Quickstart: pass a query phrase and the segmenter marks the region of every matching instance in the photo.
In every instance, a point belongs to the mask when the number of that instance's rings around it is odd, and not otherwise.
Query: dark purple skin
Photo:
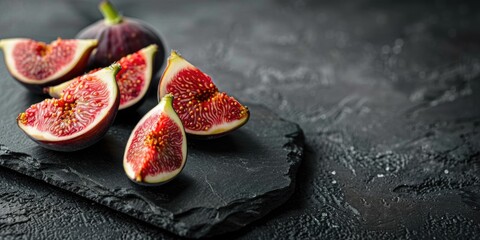
[[[122,21],[117,24],[108,25],[104,20],[100,20],[82,30],[76,37],[80,39],[98,39],[98,45],[96,51],[91,56],[89,62],[89,68],[91,69],[100,68],[108,66],[114,62],[127,55],[135,52],[151,44],[157,44],[158,48],[154,61],[153,72],[152,77],[156,76],[164,61],[165,57],[165,48],[157,33],[150,27],[146,24],[136,19],[123,17]]]

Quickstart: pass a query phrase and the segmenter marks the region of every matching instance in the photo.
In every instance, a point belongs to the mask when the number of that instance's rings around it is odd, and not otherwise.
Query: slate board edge
[[[276,201],[261,202],[257,207],[263,211],[251,213],[251,211],[241,212],[235,215],[231,215],[223,221],[222,225],[213,225],[211,231],[206,232],[198,236],[192,236],[195,237],[209,237],[237,230],[261,218],[266,215],[274,209],[285,203],[291,196],[294,192],[295,188],[296,178],[297,171],[303,158],[304,150],[304,134],[302,129],[297,124],[293,123],[297,129],[296,131],[285,136],[290,139],[289,142],[284,145],[283,148],[288,151],[287,157],[287,161],[291,162],[291,167],[286,175],[290,178],[290,183],[287,187],[268,192],[253,198],[248,199],[249,202],[253,202],[260,201],[268,195],[267,199],[276,199]],[[247,224],[239,225],[234,221],[243,217],[247,217],[249,221]],[[239,203],[238,208],[243,209],[241,199],[228,204],[230,205]],[[290,122],[285,120],[281,119],[281,121]],[[222,229],[214,230],[217,227]]]
[[[303,153],[304,135],[302,130],[297,124],[289,122],[296,125],[297,131],[286,135],[289,140],[284,146],[284,150],[288,151],[286,156],[288,161],[292,164],[290,169],[287,175],[290,179],[290,184],[283,189],[267,192],[252,199],[247,199],[258,204],[254,208],[259,210],[254,212],[250,207],[247,211],[240,212],[236,214],[226,215],[221,221],[209,226],[199,226],[194,230],[185,227],[181,219],[187,217],[193,214],[198,214],[199,209],[193,209],[185,213],[176,216],[167,210],[150,203],[133,192],[123,189],[114,189],[114,191],[105,188],[91,180],[78,175],[75,171],[65,165],[56,165],[41,163],[33,157],[24,153],[10,151],[7,146],[0,144],[0,165],[23,174],[43,181],[61,189],[65,190],[136,218],[142,220],[180,236],[195,238],[217,235],[237,230],[254,221],[259,219],[267,214],[272,210],[286,202],[293,193],[295,188],[296,173],[303,157]],[[141,209],[150,209],[151,211],[140,212],[132,208],[128,208],[128,204],[125,204],[125,196],[128,196],[133,204],[143,203],[145,206]],[[233,205],[241,209],[244,207],[246,201],[241,199],[234,202],[229,203],[228,206]],[[76,184],[79,181],[64,181],[60,176],[80,179],[83,185]],[[212,207],[210,210],[221,214],[225,208],[214,209]],[[248,222],[244,225],[236,220],[248,218]],[[267,196],[270,199],[276,199],[276,201],[260,201]],[[124,198],[118,199],[119,194]],[[281,121],[288,121],[281,119]]]

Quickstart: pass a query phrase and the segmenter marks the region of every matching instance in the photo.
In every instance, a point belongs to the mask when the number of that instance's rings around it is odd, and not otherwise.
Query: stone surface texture
[[[286,203],[263,218],[235,232],[222,235],[218,239],[419,239],[474,238],[480,234],[480,31],[479,3],[475,1],[379,1],[375,0],[341,1],[288,0],[248,1],[131,1],[114,1],[125,15],[143,19],[159,31],[167,42],[167,49],[177,49],[217,80],[218,87],[234,94],[240,101],[263,104],[285,119],[298,123],[305,133],[305,157],[300,166],[294,194]],[[175,237],[165,231],[84,199],[3,168],[0,173],[0,236],[55,238],[119,238],[170,239]],[[82,28],[100,17],[94,1],[0,1],[0,37],[29,37],[49,41],[59,36],[72,37]],[[1,67],[2,101],[17,93],[26,101],[34,101]],[[19,109],[10,108],[0,114],[16,116]],[[11,147],[21,145],[21,139],[6,144]],[[2,121],[1,126],[12,125]]]

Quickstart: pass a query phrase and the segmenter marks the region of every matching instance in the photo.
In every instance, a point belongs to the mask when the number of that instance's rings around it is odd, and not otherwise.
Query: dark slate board
[[[297,125],[279,118],[266,108],[258,105],[250,105],[251,118],[245,126],[231,134],[215,140],[203,141],[189,139],[187,164],[185,168],[177,178],[165,185],[156,187],[143,187],[130,182],[124,173],[122,164],[123,152],[131,130],[146,111],[155,105],[156,97],[151,94],[141,108],[135,111],[119,113],[114,124],[102,141],[87,149],[71,153],[56,152],[41,148],[20,131],[16,125],[15,116],[30,105],[41,100],[42,96],[32,95],[11,79],[0,83],[0,103],[0,124],[2,133],[0,137],[0,165],[44,181],[92,200],[182,236],[195,237],[209,236],[235,230],[263,216],[286,201],[293,191],[295,175],[303,152],[303,133]]]

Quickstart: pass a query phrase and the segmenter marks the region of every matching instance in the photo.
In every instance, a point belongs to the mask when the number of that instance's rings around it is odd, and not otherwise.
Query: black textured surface
[[[160,31],[167,41],[167,47],[177,49],[215,78],[229,80],[218,82],[219,87],[234,93],[241,100],[265,104],[282,117],[299,123],[306,135],[306,155],[299,170],[296,191],[287,203],[264,218],[221,238],[256,239],[340,239],[391,238],[414,239],[476,238],[480,233],[480,157],[480,109],[480,31],[479,5],[474,1],[387,1],[367,0],[351,1],[212,1],[190,2],[166,1],[160,4],[144,0],[141,4],[118,2],[124,13],[147,21]],[[1,207],[0,223],[2,236],[51,237],[68,238],[85,236],[99,238],[170,238],[171,236],[155,228],[58,190],[7,171],[1,171],[0,201]],[[56,8],[49,10],[50,4],[17,1],[0,3],[0,37],[28,36],[51,41],[59,35],[68,37],[99,17],[94,5],[56,1]],[[1,71],[0,80],[9,80],[5,72]],[[31,14],[48,10],[48,15]],[[14,114],[11,110],[2,114]]]

